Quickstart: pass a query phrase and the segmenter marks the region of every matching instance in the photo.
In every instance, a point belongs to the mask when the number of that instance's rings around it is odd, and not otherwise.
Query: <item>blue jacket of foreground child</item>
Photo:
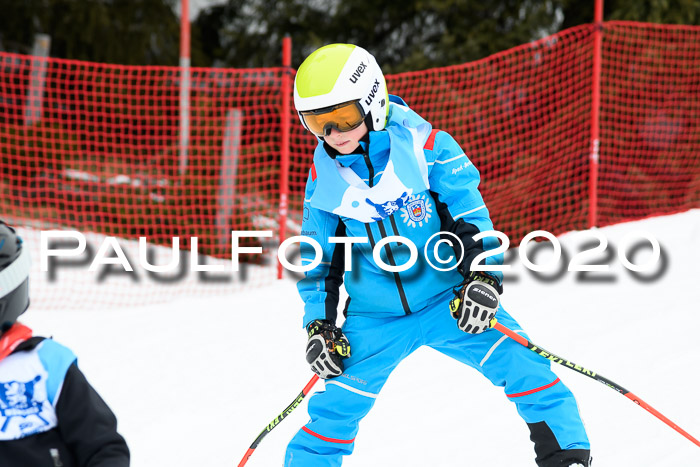
[[[343,156],[321,141],[314,154],[314,163],[307,181],[301,234],[320,243],[323,255],[320,265],[307,272],[297,286],[305,303],[304,326],[316,319],[326,319],[335,322],[339,297],[339,288],[343,281],[350,298],[345,305],[345,315],[369,313],[376,317],[402,316],[425,308],[437,297],[459,284],[468,273],[472,262],[478,255],[498,247],[498,239],[490,236],[474,242],[472,235],[494,229],[478,187],[481,175],[452,136],[443,131],[433,130],[430,124],[407,106],[402,99],[391,95],[388,123],[384,131],[371,131],[355,153]],[[417,262],[405,271],[393,272],[384,270],[372,256],[375,245],[388,236],[401,236],[416,245]],[[411,253],[407,245],[395,241],[377,249],[384,265],[403,265],[409,261]],[[352,247],[352,271],[346,272],[345,245],[329,241],[331,237],[367,237],[367,243],[355,243]],[[301,243],[302,265],[307,265],[315,258],[315,250],[307,243]],[[455,248],[441,241],[440,231],[455,235],[444,237],[456,245],[458,237],[464,246]],[[502,264],[503,254],[496,254],[485,258],[485,264]],[[501,272],[492,272],[498,279],[502,280]]]

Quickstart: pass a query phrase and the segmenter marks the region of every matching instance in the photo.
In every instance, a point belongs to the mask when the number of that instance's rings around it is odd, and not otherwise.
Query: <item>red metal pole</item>
[[[189,9],[189,0],[181,0],[181,10],[180,41],[180,60],[185,59],[189,60],[190,56],[190,32]]]
[[[289,171],[290,159],[289,155],[290,139],[290,129],[291,123],[290,114],[291,110],[290,105],[291,89],[291,37],[287,35],[283,38],[282,45],[282,62],[283,68],[281,96],[282,94],[281,117],[281,140],[280,157],[281,161],[279,187],[280,192],[279,213],[279,240],[280,244],[285,240],[288,211],[289,175]],[[282,279],[283,275],[283,269],[282,264],[278,262],[278,268],[277,275],[278,279]]]
[[[600,130],[599,122],[602,51],[603,7],[603,0],[595,0],[594,15],[594,45],[592,95],[591,132],[590,152],[589,161],[590,166],[589,177],[589,202],[588,227],[592,228],[596,226],[598,222],[598,183],[600,142],[599,138]]]

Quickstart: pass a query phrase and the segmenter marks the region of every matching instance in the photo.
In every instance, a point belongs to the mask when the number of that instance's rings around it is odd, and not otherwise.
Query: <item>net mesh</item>
[[[283,79],[290,79],[283,68],[222,69],[120,66],[0,53],[0,209],[4,219],[21,226],[34,257],[33,302],[37,308],[91,308],[162,302],[186,295],[226,292],[271,282],[276,276],[276,251],[280,221],[285,223],[287,235],[300,234],[304,188],[316,140],[301,127],[293,108],[283,116]],[[482,173],[481,189],[497,229],[507,233],[513,245],[532,230],[547,230],[555,234],[586,228],[589,204],[594,25],[581,25],[475,62],[387,76],[389,92],[398,95],[436,127],[452,134]],[[700,28],[606,21],[603,29],[600,116],[600,164],[598,178],[598,226],[700,207]],[[175,236],[179,238],[180,266],[172,275],[120,274],[121,264],[88,276],[86,269],[108,237],[117,237],[129,263],[138,266],[142,252],[137,238],[147,237],[150,254],[167,263]],[[87,251],[70,266],[65,259],[52,275],[39,272],[40,230],[74,230],[88,235]],[[241,238],[241,246],[262,248],[263,253],[241,255],[243,275],[231,272],[231,230],[270,231],[271,238]],[[290,124],[287,218],[279,217],[283,128]],[[99,295],[91,295],[84,282],[104,282]],[[206,262],[224,271],[193,271],[193,265]],[[180,84],[187,83],[189,101],[181,101]],[[192,237],[197,237],[197,256],[191,256]],[[180,114],[190,115],[184,127]]]
[[[584,26],[471,63],[390,77],[389,90],[395,90],[420,114],[425,116],[434,126],[452,134],[481,172],[482,180],[480,188],[497,230],[505,232],[513,244],[532,230],[543,229],[556,234],[585,226],[586,212],[581,204],[587,198],[588,164],[588,147],[590,135],[592,44],[592,27]]]
[[[603,63],[601,85],[600,128],[601,150],[599,183],[599,224],[606,225],[656,215],[683,211],[700,206],[700,28],[623,22],[610,22],[605,25],[603,45]]]

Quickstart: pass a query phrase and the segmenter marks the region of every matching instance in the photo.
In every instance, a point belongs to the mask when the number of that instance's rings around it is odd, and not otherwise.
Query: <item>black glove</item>
[[[491,327],[491,321],[495,316],[499,304],[502,287],[494,277],[483,272],[471,272],[463,283],[454,291],[455,297],[450,302],[450,311],[457,320],[458,327],[463,331],[472,334],[478,334]]]
[[[309,338],[306,349],[306,360],[310,365],[312,370],[322,378],[326,379],[338,376],[342,374],[344,369],[343,359],[350,356],[350,345],[346,337],[341,330],[332,323],[326,320],[314,320],[307,327],[308,334]]]

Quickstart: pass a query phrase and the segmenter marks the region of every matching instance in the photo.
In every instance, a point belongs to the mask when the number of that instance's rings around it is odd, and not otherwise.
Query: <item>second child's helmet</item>
[[[370,131],[381,131],[386,125],[388,106],[388,95],[384,76],[374,57],[363,48],[349,44],[330,44],[316,50],[304,60],[297,72],[294,84],[294,103],[302,123],[306,129],[319,136],[329,135],[330,128],[346,131],[356,128],[364,121]]]
[[[29,305],[29,295],[28,288],[30,261],[28,249],[24,248],[22,241],[13,228],[0,221],[0,335],[14,323],[21,314],[25,312]]]

